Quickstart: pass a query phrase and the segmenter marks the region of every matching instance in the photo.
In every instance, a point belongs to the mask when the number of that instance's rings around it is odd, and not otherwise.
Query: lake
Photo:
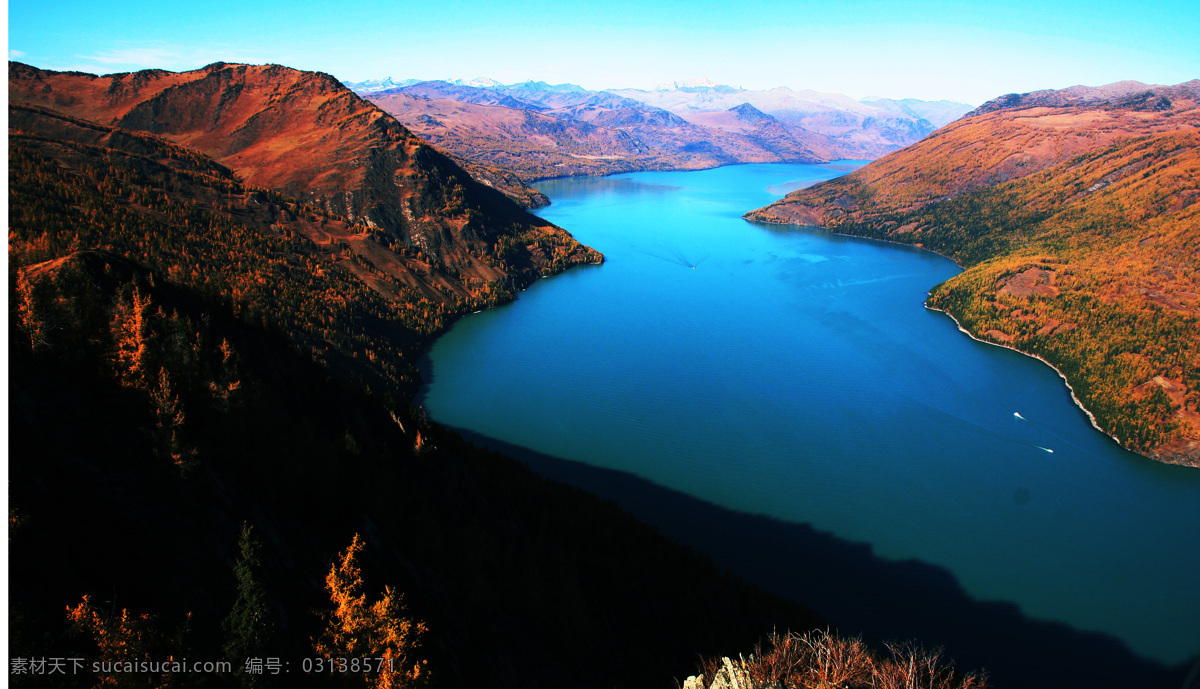
[[[696,172],[661,172],[548,181],[537,185],[554,203],[539,213],[606,255],[606,262],[536,282],[513,303],[463,318],[431,348],[428,365],[433,375],[421,401],[434,420],[504,446],[632,478],[720,511],[862,548],[883,573],[897,563],[926,568],[953,595],[1064,633],[1117,639],[1133,658],[1177,665],[1200,651],[1200,471],[1160,464],[1127,452],[1091,427],[1054,371],[1032,358],[971,340],[946,316],[922,307],[930,287],[960,272],[952,261],[915,248],[838,236],[819,229],[752,225],[739,216],[799,187],[847,172],[862,164],[849,161],[824,165],[743,165]],[[872,630],[874,612],[857,608],[853,591],[825,600],[800,573],[792,581],[768,560],[752,568],[721,562],[749,578],[808,603],[848,631]],[[631,512],[666,525],[672,516],[631,504]],[[669,535],[705,547],[705,538],[684,526]],[[951,651],[957,630],[943,629]]]

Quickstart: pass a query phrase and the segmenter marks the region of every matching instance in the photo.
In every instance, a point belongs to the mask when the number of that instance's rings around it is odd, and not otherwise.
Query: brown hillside
[[[1065,374],[1080,403],[1091,412],[1098,426],[1128,448],[1161,460],[1200,466],[1200,220],[1200,82],[1137,89],[1133,84],[1002,97],[912,146],[881,159],[848,176],[793,193],[772,205],[746,214],[747,219],[768,222],[821,225],[836,231],[923,246],[956,259],[967,270],[932,291],[929,306],[947,311],[975,336],[1042,356]]]
[[[360,99],[328,75],[282,67],[215,64],[192,72],[174,73],[159,70],[105,76],[52,72],[16,63],[10,64],[10,103],[38,107],[128,130],[145,131],[193,148],[228,167],[249,185],[274,189],[338,215],[360,228],[345,238],[354,254],[384,273],[414,286],[423,281],[425,295],[448,304],[471,299],[482,285],[498,284],[508,291],[574,263],[599,261],[599,255],[575,242],[566,232],[522,211],[499,192],[477,182],[446,157],[420,140],[380,109]],[[405,251],[420,253],[420,265],[414,267],[402,257]],[[411,272],[438,274],[430,280],[413,281]],[[316,242],[336,241],[337,236],[313,237]]]
[[[1076,107],[1060,108],[1039,107],[1016,111],[996,111],[959,120],[918,143],[882,158],[846,177],[794,193],[746,217],[767,222],[823,225],[854,221],[868,221],[879,214],[910,211],[947,198],[1029,175],[1081,155],[1101,150],[1119,140],[1200,126],[1200,113],[1195,100],[1188,99],[1168,113],[1109,110]],[[869,189],[869,195],[850,191],[859,187]]]

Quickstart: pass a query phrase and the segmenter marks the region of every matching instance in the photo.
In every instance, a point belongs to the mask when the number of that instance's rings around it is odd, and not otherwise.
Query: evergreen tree
[[[118,302],[114,311],[112,324],[116,343],[115,365],[126,384],[137,387],[148,384],[150,375],[147,344],[151,334],[150,321],[148,311],[150,300],[148,295],[144,295],[135,286],[128,301],[123,298]]]
[[[249,525],[243,525],[239,542],[240,556],[234,567],[234,574],[238,583],[238,597],[223,624],[226,637],[224,656],[234,667],[241,687],[262,687],[263,675],[246,673],[245,664],[248,658],[261,658],[268,652],[274,631],[274,627],[265,589],[259,578],[262,564],[259,554],[260,546]]]

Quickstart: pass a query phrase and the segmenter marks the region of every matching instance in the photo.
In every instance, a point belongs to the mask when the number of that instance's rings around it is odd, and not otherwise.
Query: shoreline
[[[1146,453],[1135,451],[1125,447],[1116,436],[1109,433],[1099,426],[1092,412],[1085,407],[1077,396],[1067,377],[1051,363],[1041,356],[1018,349],[1012,346],[982,339],[964,328],[960,322],[949,312],[929,305],[925,302],[924,307],[928,310],[944,314],[954,322],[958,330],[977,342],[1010,350],[1019,354],[1038,360],[1054,371],[1062,380],[1069,392],[1073,402],[1087,417],[1092,426],[1098,431],[1112,440],[1123,450],[1161,464],[1193,468],[1200,468],[1197,464],[1191,463],[1185,454],[1182,462],[1171,454],[1156,456]],[[1167,446],[1162,444],[1158,449]]]
[[[985,344],[1009,350],[1040,361],[1056,373],[1062,380],[1068,391],[1073,402],[1085,415],[1093,427],[1102,434],[1112,439],[1121,449],[1151,459],[1155,459],[1124,447],[1116,436],[1105,431],[1097,422],[1093,413],[1084,406],[1077,396],[1067,377],[1049,361],[1039,355],[1029,353],[1011,346],[983,339],[970,332],[948,311],[930,306],[927,302],[923,304],[925,309],[943,314],[952,320],[958,330],[973,340]]]
[[[961,270],[967,269],[958,260],[924,246],[895,240],[843,233],[819,225],[791,223],[765,219],[748,217],[753,211],[749,211],[742,215],[742,219],[749,223],[770,226],[798,227],[819,229],[837,236],[882,243],[894,246],[905,247],[930,253],[951,261]]]
[[[555,175],[544,177],[537,177],[523,182],[530,187],[539,182],[588,177],[600,178],[618,175],[645,172],[697,172],[735,166],[750,165],[827,165],[850,162],[860,162],[864,165],[875,160],[841,159],[819,162],[790,160],[750,162],[740,161],[725,162],[697,167],[681,167],[671,166],[660,168],[647,167],[620,171]]]
[[[958,330],[977,342],[1003,348],[1037,360],[1049,367],[1061,378],[1069,393],[1073,403],[1083,412],[1094,429],[1110,439],[1125,451],[1161,464],[1194,468],[1200,468],[1200,466],[1188,460],[1186,456],[1181,461],[1171,454],[1157,456],[1129,449],[1122,444],[1119,438],[1108,432],[1099,425],[1093,413],[1080,401],[1068,379],[1057,367],[1041,356],[1007,345],[983,339],[970,332],[949,312],[929,305],[927,301],[923,303],[925,309],[941,313],[952,319]],[[783,226],[816,228],[835,235],[899,246],[926,251],[951,261],[961,269],[966,269],[957,260],[926,247],[893,240],[841,233],[831,229],[817,225],[792,223],[747,217],[751,211],[743,215],[743,219],[749,223],[770,226]],[[1163,444],[1154,450],[1160,449],[1167,446]]]

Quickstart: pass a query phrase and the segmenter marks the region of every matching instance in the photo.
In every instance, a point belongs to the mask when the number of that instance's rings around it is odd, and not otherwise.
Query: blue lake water
[[[947,316],[922,308],[928,289],[959,272],[953,261],[913,248],[837,236],[818,229],[761,227],[739,217],[799,186],[847,172],[857,163],[825,165],[747,165],[696,172],[661,172],[543,182],[538,186],[554,203],[539,213],[605,254],[607,262],[536,282],[516,302],[461,319],[430,351],[432,378],[422,400],[432,419],[549,456],[629,473],[721,507],[814,528],[848,541],[871,544],[875,555],[888,560],[914,560],[946,568],[975,600],[1012,602],[1027,617],[1117,637],[1138,655],[1175,665],[1200,651],[1200,471],[1159,464],[1124,451],[1091,427],[1054,371],[1034,359],[968,339]]]

